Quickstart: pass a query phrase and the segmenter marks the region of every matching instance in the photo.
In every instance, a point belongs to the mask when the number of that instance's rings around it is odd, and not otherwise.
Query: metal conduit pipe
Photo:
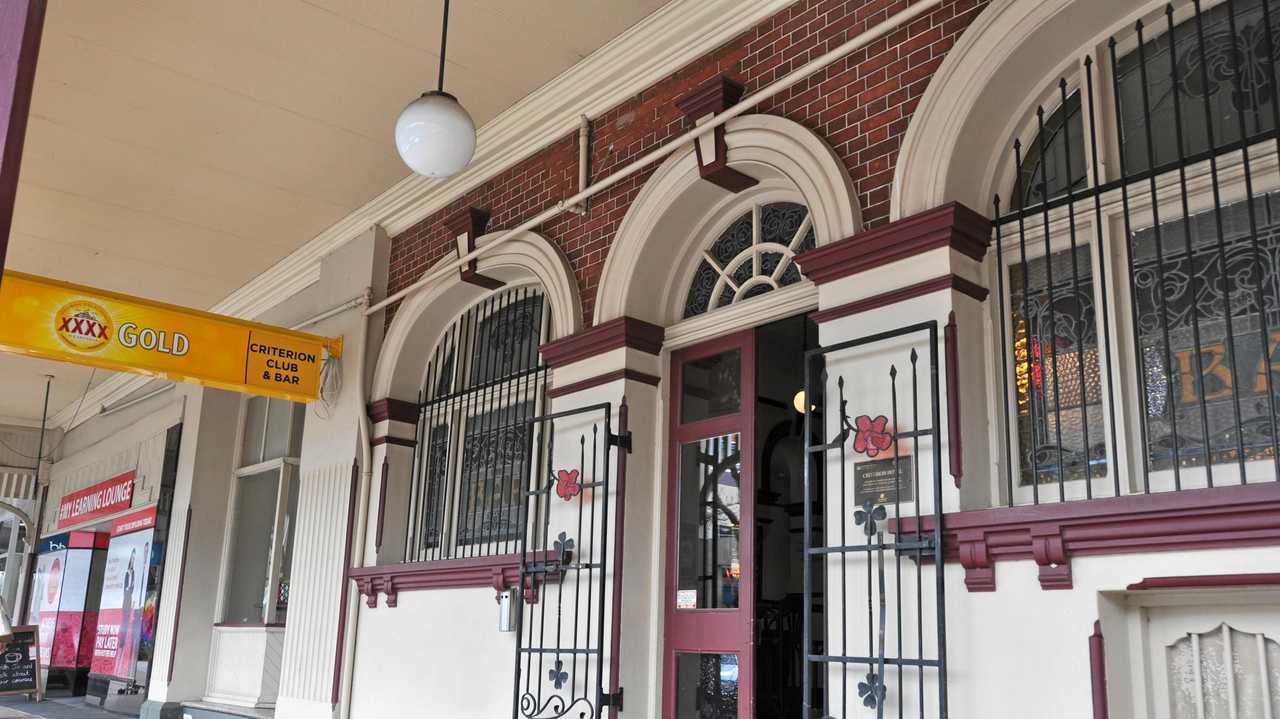
[[[366,314],[372,314],[417,292],[430,283],[459,269],[487,252],[524,232],[531,230],[593,196],[613,186],[638,171],[669,156],[696,139],[787,90],[838,60],[880,38],[940,5],[943,0],[921,0],[789,74],[782,79],[748,96],[732,107],[716,115],[709,121],[696,127],[668,143],[635,160],[596,183],[567,198],[474,250],[430,272],[414,283],[366,309]]]

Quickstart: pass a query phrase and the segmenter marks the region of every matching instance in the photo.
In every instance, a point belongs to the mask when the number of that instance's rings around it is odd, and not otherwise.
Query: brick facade
[[[835,63],[755,111],[784,116],[805,126],[824,139],[843,161],[854,181],[865,227],[880,225],[889,218],[891,188],[898,150],[914,110],[929,81],[953,43],[985,5],[985,0],[950,0],[927,15]],[[802,0],[603,115],[593,118],[591,176],[602,177],[692,127],[674,103],[713,76],[723,73],[744,85],[749,95],[908,6],[907,0]],[[491,211],[490,231],[512,227],[577,191],[577,138],[575,132],[492,178],[392,239],[389,286],[392,293],[410,284],[455,248],[444,225],[445,217],[469,204]],[[572,266],[581,290],[585,325],[590,325],[601,273],[612,239],[632,202],[652,170],[636,174],[592,199],[586,216],[564,213],[537,230],[562,248]]]

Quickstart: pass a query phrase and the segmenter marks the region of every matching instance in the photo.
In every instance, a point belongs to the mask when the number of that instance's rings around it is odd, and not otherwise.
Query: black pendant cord
[[[438,72],[438,92],[443,93],[444,89],[445,64],[449,15],[450,0],[444,0],[444,10],[442,26],[439,67]]]

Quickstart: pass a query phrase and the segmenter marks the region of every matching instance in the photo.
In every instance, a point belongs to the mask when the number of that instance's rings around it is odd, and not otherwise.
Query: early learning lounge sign
[[[306,402],[318,397],[322,364],[327,356],[341,357],[342,339],[308,334],[6,270],[0,286],[0,350],[119,371],[132,372],[248,393]]]

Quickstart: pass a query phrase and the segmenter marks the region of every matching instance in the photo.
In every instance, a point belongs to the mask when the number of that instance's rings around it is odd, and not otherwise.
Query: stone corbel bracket
[[[945,561],[958,562],[965,570],[965,583],[969,591],[995,591],[995,563],[1003,561],[1031,560],[1037,563],[1039,584],[1043,590],[1072,589],[1072,561],[1074,557],[1179,550],[1280,545],[1280,482],[1263,482],[1255,484],[1146,494],[948,513],[943,516],[943,554]],[[917,532],[917,520],[911,516],[890,522],[891,531],[900,535]],[[933,532],[933,517],[926,516],[919,519],[919,531]]]
[[[694,143],[701,177],[732,193],[737,193],[758,184],[758,180],[738,170],[729,167],[727,157],[726,128],[721,124],[711,132],[696,139]],[[697,126],[712,120],[719,113],[736,104],[745,92],[743,86],[721,75],[712,78],[697,89],[677,102],[677,107]]]

